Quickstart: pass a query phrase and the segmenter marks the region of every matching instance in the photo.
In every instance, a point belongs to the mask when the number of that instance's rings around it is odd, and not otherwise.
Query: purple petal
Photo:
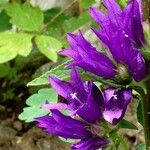
[[[143,46],[143,45],[145,42],[143,30],[142,23],[141,8],[140,8],[141,6],[137,0],[131,0],[129,4],[127,6],[123,11],[124,17],[125,18],[124,21],[124,26],[125,30],[130,37],[133,41],[135,46],[139,47]]]
[[[69,109],[69,106],[67,104],[61,103],[57,103],[55,104],[45,104],[41,107],[43,108],[51,110],[56,109],[58,110]]]
[[[58,111],[57,110],[53,110],[52,112],[52,116],[49,116],[41,117],[34,119],[38,122],[37,126],[42,128],[47,132],[54,135],[61,136],[65,138],[79,139],[86,138],[90,136],[91,136],[91,134],[90,132],[86,130],[86,124],[83,123],[83,122],[73,119],[70,117],[66,116],[62,114]]]
[[[101,96],[100,90],[98,94],[98,90],[97,92],[96,90],[97,93],[93,93],[96,94],[97,94],[97,96],[97,98],[96,95],[92,95],[93,94],[92,92],[93,92],[93,88],[97,90],[94,84],[91,82],[90,81],[89,87],[90,93],[88,93],[88,96],[86,102],[80,107],[76,113],[82,118],[88,122],[90,123],[94,123],[98,121],[102,118],[102,113],[100,109],[100,105],[101,107],[102,105],[103,104],[99,105],[99,103],[102,101],[103,101],[103,97],[98,97],[99,96]],[[92,97],[94,96],[95,96],[96,97]],[[102,100],[100,99],[102,98]]]
[[[71,150],[96,150],[100,148],[106,147],[109,143],[109,140],[105,138],[100,138],[96,137],[94,138],[93,138],[82,140],[80,142],[73,144],[71,148],[73,149]]]
[[[73,63],[69,66],[71,67],[78,66],[82,68],[86,71],[88,71],[97,75],[107,78],[114,78],[115,74],[115,68],[113,64],[109,58],[96,50],[95,48],[91,46],[91,44],[87,42],[82,35],[83,34],[78,35],[70,34],[68,36],[69,40],[71,43],[71,45],[73,53],[72,55],[71,55],[69,51],[69,56],[68,54],[66,51],[66,50],[60,53],[66,55],[70,57],[74,59]],[[74,55],[80,55],[75,57],[81,59],[75,59]],[[76,54],[74,54],[75,53],[76,51]],[[72,56],[73,55],[73,58]]]
[[[131,90],[116,90],[109,88],[108,89],[104,91],[105,103],[105,109],[103,113],[103,115],[104,119],[110,123],[115,125],[116,124],[123,118],[128,105],[130,102],[132,98],[132,94]]]

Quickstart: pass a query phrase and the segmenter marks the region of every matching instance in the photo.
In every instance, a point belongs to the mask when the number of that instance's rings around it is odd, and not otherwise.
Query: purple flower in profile
[[[65,138],[77,139],[81,139],[91,137],[91,133],[86,129],[88,125],[78,120],[76,120],[68,116],[66,116],[61,113],[57,110],[50,110],[52,111],[52,115],[51,116],[47,116],[41,117],[34,119],[38,122],[37,126],[43,128],[44,128],[45,131],[51,134],[64,137]]]
[[[65,109],[70,110],[71,115],[73,115],[77,114],[82,118],[88,122],[93,123],[100,120],[102,117],[102,113],[100,109],[100,105],[104,104],[102,94],[100,93],[98,88],[94,85],[92,81],[88,83],[84,82],[80,77],[78,73],[74,68],[71,73],[71,80],[70,82],[62,81],[55,77],[49,77],[50,85],[51,83],[52,88],[56,90],[56,91],[60,96],[64,97],[67,102],[67,104],[62,103],[52,104],[46,104],[42,107],[49,109]]]
[[[106,8],[108,11],[108,13],[106,14],[102,12],[95,8],[90,7],[90,13],[93,18],[100,26],[102,30],[100,33],[101,39],[102,37],[106,40],[111,40],[111,35],[112,37],[114,33],[119,30],[123,30],[124,31],[126,35],[128,35],[130,40],[131,40],[134,45],[134,46],[141,47],[145,42],[142,25],[142,18],[140,0],[139,2],[136,0],[131,0],[127,6],[122,10],[119,5],[114,1],[116,0],[103,0],[103,3]]]
[[[78,66],[82,68],[86,71],[88,71],[97,75],[100,76],[110,79],[114,78],[115,74],[115,70],[116,68],[113,64],[111,60],[106,56],[100,52],[97,51],[83,36],[80,31],[80,34],[78,35],[73,34],[69,33],[67,37],[71,47],[70,49],[65,49],[61,51],[60,50],[60,54],[65,55],[72,58],[74,60],[73,63],[68,66],[69,68],[74,66]]]
[[[123,118],[127,108],[128,104],[131,102],[132,98],[132,94],[131,90],[127,89],[117,90],[118,89],[109,88],[104,91],[104,98],[105,108],[103,112],[103,116],[105,120],[106,120],[110,123],[115,125],[116,124]]]
[[[88,150],[92,150],[90,149],[96,150],[103,147],[107,146],[109,144],[109,140],[106,138],[99,137],[98,135],[94,135],[90,129],[91,128],[90,125],[83,122],[64,115],[57,110],[52,110],[52,114],[51,116],[47,116],[41,117],[34,119],[38,122],[37,126],[42,128],[47,132],[54,135],[60,136],[64,138],[79,139],[80,141],[72,145],[72,150],[82,150],[80,149]],[[96,137],[93,137],[94,136]],[[87,144],[89,145],[86,145]]]

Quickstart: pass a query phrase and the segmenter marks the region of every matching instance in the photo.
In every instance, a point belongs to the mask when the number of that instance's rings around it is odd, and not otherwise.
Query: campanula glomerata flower
[[[94,84],[92,81],[88,83],[87,83],[81,79],[78,73],[74,68],[71,73],[71,81],[69,82],[63,81],[55,77],[51,77],[49,78],[51,86],[52,86],[60,96],[64,97],[67,102],[67,103],[48,104],[44,104],[43,107],[48,109],[69,110],[72,117],[72,115],[76,116],[77,115],[81,117],[81,118],[89,123],[95,123],[100,122],[103,118],[108,122],[111,124],[115,125],[116,124],[123,118],[128,105],[131,101],[132,97],[132,93],[130,89],[122,89],[120,90],[112,88],[109,88],[101,92]]]
[[[78,139],[79,141],[73,144],[72,145],[72,150],[82,150],[80,149],[89,150],[96,150],[103,147],[107,146],[109,144],[109,140],[108,139],[103,137],[103,138],[98,136],[99,132],[101,132],[101,130],[99,130],[95,129],[96,132],[93,133],[94,129],[94,125],[93,127],[86,123],[82,121],[75,119],[72,118],[68,116],[66,116],[57,110],[51,110],[52,112],[53,113],[49,116],[40,117],[35,119],[38,123],[37,126],[42,128],[47,132],[50,134],[60,136],[67,139],[67,138],[74,139]]]

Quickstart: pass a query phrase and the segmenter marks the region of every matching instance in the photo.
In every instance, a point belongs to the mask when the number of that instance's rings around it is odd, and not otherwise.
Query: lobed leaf
[[[38,8],[34,8],[27,2],[23,4],[22,5],[14,1],[13,2],[8,4],[5,8],[7,13],[11,18],[10,22],[15,25],[19,28],[25,31],[38,31],[42,28],[41,27],[43,24],[44,17],[42,11]]]
[[[34,118],[47,115],[47,114],[51,112],[50,111],[42,108],[42,105],[46,102],[53,103],[57,103],[58,99],[58,96],[54,90],[50,88],[43,88],[45,89],[40,89],[37,94],[34,94],[27,99],[26,102],[26,103],[29,107],[24,108],[22,113],[19,115],[19,119],[21,120],[25,120],[25,122],[30,122],[34,121]]]
[[[33,37],[33,35],[25,33],[19,33],[5,32],[1,32],[0,35],[0,63],[3,63],[8,61],[14,58],[18,55],[25,56],[23,57],[28,56],[32,49],[32,44],[31,40]]]
[[[35,42],[41,53],[43,53],[43,54],[54,62],[56,62],[58,57],[57,55],[57,51],[61,49],[62,47],[62,46],[61,42],[54,38],[49,36],[39,35],[40,36],[36,36],[35,41]]]

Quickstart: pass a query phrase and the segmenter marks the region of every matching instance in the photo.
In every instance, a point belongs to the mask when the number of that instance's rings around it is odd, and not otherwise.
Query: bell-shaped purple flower
[[[118,30],[122,30],[127,34],[134,45],[134,46],[141,47],[145,42],[142,25],[141,12],[141,6],[137,0],[131,0],[127,6],[122,10],[116,2],[115,0],[103,0],[103,3],[106,8],[108,11],[108,13],[106,14],[102,12],[95,8],[91,7],[90,9],[90,13],[92,17],[100,26],[102,30],[100,34],[101,36],[102,37],[108,40],[111,40],[110,37],[111,36]]]
[[[41,117],[34,119],[38,122],[37,126],[42,128],[47,132],[54,135],[61,136],[65,138],[80,139],[86,138],[91,136],[91,134],[86,128],[87,125],[86,124],[82,122],[71,118],[72,117],[66,116],[64,115],[57,110],[52,110],[52,114],[51,116],[47,116]]]
[[[75,61],[74,62],[67,67],[78,66],[82,68],[86,71],[96,74],[96,75],[104,77],[110,79],[114,78],[115,74],[115,69],[116,69],[111,60],[106,56],[100,52],[97,51],[83,36],[80,31],[79,35],[77,35],[69,33],[67,37],[71,47],[70,49],[65,49],[61,51],[60,50],[60,54],[65,55],[72,58]]]
[[[73,149],[71,150],[96,150],[100,148],[106,147],[109,143],[109,140],[105,138],[101,138],[97,137],[96,138],[92,138],[81,140],[80,142],[73,144],[71,148]]]
[[[103,112],[103,115],[104,119],[110,123],[115,125],[116,124],[123,118],[126,111],[128,105],[131,101],[132,99],[132,95],[131,90],[127,89],[117,90],[118,89],[109,88],[104,91],[104,99],[105,103],[104,101],[105,108]]]
[[[71,73],[71,80],[70,82],[62,81],[55,77],[50,77],[49,80],[51,85],[56,91],[59,95],[65,98],[67,102],[66,104],[62,103],[54,104],[46,104],[45,103],[44,108],[51,109],[66,109],[70,110],[72,116],[73,115],[78,114],[79,116],[88,122],[93,123],[100,120],[102,117],[102,113],[100,109],[100,103],[101,105],[104,103],[102,94],[100,93],[98,88],[91,82],[87,83],[83,81],[82,80],[79,75],[77,71],[74,68]]]
[[[133,77],[136,82],[140,81],[145,78],[147,72],[146,65],[145,61],[142,55],[139,50],[134,47],[138,47],[143,45],[144,41],[144,37],[142,25],[141,20],[141,14],[138,2],[135,0],[131,0],[129,4],[122,11],[121,9],[117,3],[113,0],[104,0],[104,4],[108,10],[108,14],[104,14],[104,13],[95,8],[90,8],[90,13],[91,15],[94,19],[100,25],[102,30],[92,29],[95,33],[106,46],[107,46],[113,57],[118,64],[122,64],[127,65],[129,72]]]
[[[50,134],[60,136],[67,139],[68,138],[73,139],[77,139],[81,140],[79,142],[72,145],[72,150],[80,150],[84,149],[85,150],[89,150],[93,149],[94,150],[104,147],[109,144],[109,140],[106,138],[99,137],[98,135],[94,135],[90,129],[91,128],[90,125],[85,123],[85,122],[74,119],[61,113],[57,110],[51,110],[52,112],[53,113],[49,116],[40,117],[35,119],[38,123],[37,126],[42,128],[47,132]]]

